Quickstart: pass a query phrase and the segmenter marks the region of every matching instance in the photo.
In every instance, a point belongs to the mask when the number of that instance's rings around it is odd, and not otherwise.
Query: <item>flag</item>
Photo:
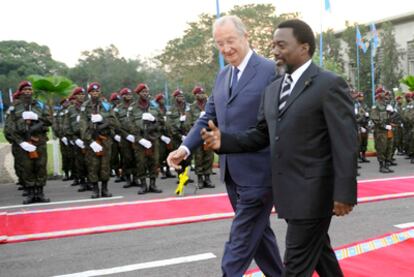
[[[376,30],[375,24],[373,23],[370,24],[370,29],[372,37],[373,47],[375,50],[378,46],[379,42],[378,34]]]
[[[357,25],[356,27],[356,43],[357,47],[361,48],[363,51],[363,53],[366,53],[367,49],[367,48],[364,42],[363,42],[361,34],[359,29]]]
[[[324,1],[325,5],[323,6],[325,6],[325,10],[329,12],[331,11],[330,0],[326,0]]]

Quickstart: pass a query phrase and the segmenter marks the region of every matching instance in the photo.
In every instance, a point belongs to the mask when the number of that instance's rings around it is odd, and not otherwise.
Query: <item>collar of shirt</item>
[[[296,83],[299,79],[301,76],[306,70],[310,65],[312,61],[311,59],[309,60],[298,68],[291,74],[292,79],[291,88],[291,92],[294,87]],[[285,77],[284,82],[287,77],[287,74],[285,74],[284,79]]]
[[[246,55],[243,60],[237,68],[239,69],[238,80],[240,80],[240,78],[242,75],[251,57],[253,53],[252,49],[249,49],[248,53]],[[234,70],[233,71],[234,73]]]

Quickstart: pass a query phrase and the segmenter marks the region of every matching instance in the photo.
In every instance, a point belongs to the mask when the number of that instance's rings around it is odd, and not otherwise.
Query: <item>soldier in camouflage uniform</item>
[[[404,150],[405,154],[409,157],[406,157],[410,159],[414,158],[414,156],[410,148],[412,140],[413,135],[414,121],[414,106],[412,100],[412,93],[408,92],[406,92],[404,96],[405,96],[406,103],[403,109],[402,115],[403,121],[403,138]]]
[[[72,150],[74,154],[74,185],[80,184],[79,192],[91,190],[91,188],[87,181],[88,172],[86,163],[85,159],[86,153],[86,146],[84,142],[81,137],[81,126],[80,122],[81,114],[81,109],[82,105],[85,101],[85,89],[81,87],[76,87],[72,92],[70,98],[72,103],[69,107],[64,122],[64,127],[66,131],[67,136],[72,146]]]
[[[364,100],[364,94],[361,92],[357,92],[356,99],[354,103],[354,107],[356,116],[356,120],[358,125],[358,129],[359,149],[360,151],[358,156],[361,162],[366,163],[371,162],[366,158],[366,154],[368,142],[368,138],[369,128],[368,124],[370,119],[369,114],[369,110]]]
[[[63,99],[60,104],[61,107],[59,111],[54,112],[53,115],[52,130],[55,136],[55,137],[59,139],[60,149],[62,160],[62,170],[64,173],[63,181],[73,180],[73,174],[72,170],[73,166],[73,159],[74,157],[72,152],[72,148],[70,144],[68,139],[65,134],[66,130],[63,124],[64,118],[67,113],[67,109],[70,104],[69,99]]]
[[[170,126],[168,125],[167,116],[167,110],[164,101],[164,97],[163,93],[159,93],[155,96],[155,100],[158,105],[158,112],[163,118],[163,122],[160,122],[160,131],[161,133],[159,145],[159,157],[160,171],[162,175],[161,179],[171,178],[175,178],[175,175],[171,174],[169,167],[166,161],[169,153],[173,150],[172,139],[172,135]]]
[[[81,139],[85,146],[86,150],[86,156],[88,171],[88,178],[92,185],[93,194],[92,194],[91,198],[106,197],[110,197],[113,195],[108,192],[108,183],[110,176],[110,164],[112,144],[112,137],[115,135],[114,130],[118,125],[117,121],[111,109],[110,103],[102,99],[101,94],[101,87],[99,83],[94,82],[89,85],[87,90],[91,97],[91,98],[82,104],[81,108],[80,123]],[[101,192],[97,182],[101,181]]]
[[[120,95],[122,98],[122,102],[114,110],[115,115],[120,124],[119,128],[116,132],[121,136],[120,146],[123,159],[123,166],[122,170],[125,181],[126,179],[126,184],[122,187],[127,188],[134,186],[138,186],[138,179],[136,163],[138,162],[134,153],[137,146],[135,142],[135,137],[133,134],[132,115],[132,111],[135,107],[134,106],[132,91],[128,88],[124,88],[120,90]]]
[[[395,98],[396,103],[394,109],[394,110],[398,115],[398,120],[397,124],[394,129],[394,149],[393,151],[395,154],[396,150],[398,155],[403,155],[403,135],[404,137],[403,130],[404,125],[403,120],[403,99],[400,95]]]
[[[375,146],[377,154],[377,158],[379,162],[379,172],[384,173],[390,173],[394,171],[389,168],[388,158],[391,154],[392,150],[392,145],[393,137],[391,121],[391,106],[387,106],[385,99],[385,91],[381,89],[377,89],[375,99],[376,97],[376,105],[373,106],[371,110],[371,118],[374,124],[374,136]]]
[[[18,187],[19,185],[18,190],[24,190],[23,196],[27,196],[27,192],[23,182],[22,179],[22,173],[23,169],[20,160],[16,158],[16,154],[20,148],[20,146],[16,143],[12,141],[12,137],[9,136],[11,135],[7,133],[8,129],[5,125],[4,132],[4,134],[6,139],[11,145],[11,152],[14,159],[14,167],[15,173],[18,179],[17,183],[16,184]],[[21,94],[20,91],[16,91],[12,96],[12,104],[16,106],[19,101],[19,98]],[[8,110],[6,113],[6,118],[10,113]]]
[[[123,164],[122,164],[121,141],[121,136],[119,132],[119,130],[115,130],[115,134],[113,140],[112,148],[111,153],[111,173],[113,172],[114,173],[110,175],[112,176],[116,176],[115,183],[123,182],[125,180],[124,179],[122,175],[122,168]],[[115,108],[116,110],[119,105],[121,100],[119,93],[116,92],[112,93],[109,100],[111,104],[111,108],[114,112],[115,114]]]
[[[135,107],[132,111],[132,122],[134,130],[135,141],[137,142],[136,152],[137,170],[140,182],[138,194],[144,194],[148,192],[160,193],[163,191],[156,187],[156,179],[158,175],[159,161],[159,153],[160,127],[163,123],[163,118],[158,111],[150,106],[149,96],[149,89],[147,85],[143,83],[137,85],[134,92],[138,94],[138,99],[135,104]],[[147,175],[150,180],[149,188],[146,181]]]
[[[199,189],[206,188],[215,188],[215,186],[211,181],[210,176],[212,173],[212,169],[214,158],[214,152],[211,150],[206,150],[203,146],[199,146],[194,152],[195,170],[197,177],[197,185]],[[198,118],[202,117],[205,113],[205,107],[207,100],[207,95],[202,87],[196,86],[192,92],[195,96],[195,100],[190,106],[188,113],[187,113],[191,126],[196,122]]]
[[[31,99],[33,91],[31,83],[27,81],[22,81],[17,88],[20,95],[20,100],[9,107],[5,124],[5,134],[7,139],[20,147],[16,149],[15,158],[18,159],[22,168],[21,175],[22,181],[27,189],[27,197],[22,204],[40,202],[49,202],[49,199],[45,198],[44,193],[44,189],[47,179],[47,133],[52,120],[48,107],[40,101]]]

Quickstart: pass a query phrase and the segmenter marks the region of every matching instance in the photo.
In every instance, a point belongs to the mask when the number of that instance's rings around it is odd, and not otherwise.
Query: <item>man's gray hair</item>
[[[216,20],[213,25],[213,36],[217,27],[217,26],[221,26],[229,22],[232,22],[234,25],[237,31],[240,35],[241,36],[245,36],[243,35],[247,34],[247,29],[243,22],[242,22],[240,18],[234,15],[228,15],[221,17]]]

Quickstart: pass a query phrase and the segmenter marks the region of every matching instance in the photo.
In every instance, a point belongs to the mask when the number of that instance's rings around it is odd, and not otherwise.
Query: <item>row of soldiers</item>
[[[379,168],[379,172],[384,173],[390,173],[394,172],[389,166],[396,166],[394,155],[406,155],[410,162],[414,164],[414,107],[413,102],[414,94],[409,92],[405,93],[404,97],[400,96],[393,98],[391,92],[386,90],[381,86],[375,90],[375,103],[370,110],[365,103],[363,93],[351,89],[351,95],[354,100],[354,104],[355,114],[358,126],[359,162],[369,162],[366,158],[366,154],[368,142],[368,132],[372,129]]]
[[[149,89],[148,85],[141,83],[132,91],[128,88],[121,89],[119,93],[112,94],[108,102],[101,93],[101,85],[95,81],[87,87],[88,98],[84,88],[76,87],[68,98],[61,102],[61,109],[51,116],[50,109],[40,101],[32,99],[33,88],[29,81],[25,81],[20,83],[14,96],[15,100],[7,113],[5,128],[5,134],[13,149],[16,173],[27,197],[23,203],[45,202],[50,201],[43,195],[47,177],[46,167],[47,161],[47,133],[50,125],[59,140],[62,154],[62,166],[66,179],[74,178],[74,185],[80,184],[79,191],[92,190],[91,198],[112,197],[108,190],[108,183],[112,169],[117,173],[118,181],[122,179],[126,181],[125,187],[138,186],[138,194],[144,194],[148,192],[159,193],[163,192],[156,185],[159,169],[165,177],[173,177],[166,163],[166,158],[171,150],[178,147],[197,118],[203,115],[207,97],[203,88],[198,86],[194,88],[195,102],[190,105],[186,103],[183,92],[178,89],[173,93],[174,103],[167,112],[162,94],[156,94],[157,107],[151,105]],[[214,153],[201,148],[194,152],[195,166],[199,188],[214,188],[211,178]]]

